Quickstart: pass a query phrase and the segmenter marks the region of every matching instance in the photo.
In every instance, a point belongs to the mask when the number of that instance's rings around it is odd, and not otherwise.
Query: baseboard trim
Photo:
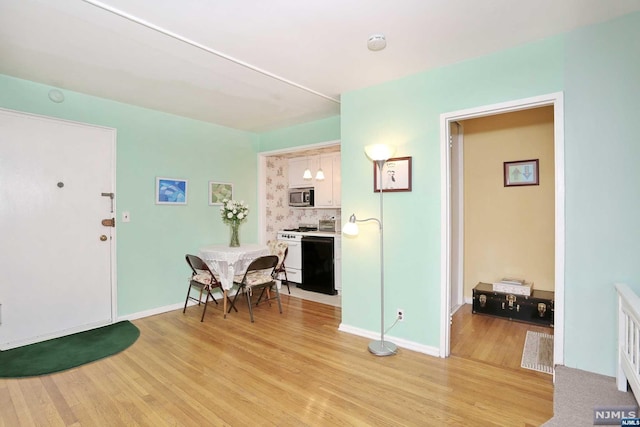
[[[385,338],[397,345],[399,347],[425,354],[436,357],[442,357],[438,348],[436,347],[425,345],[390,335],[386,335]],[[338,330],[340,331],[375,340],[380,338],[380,333],[367,330],[340,323]]]
[[[164,313],[184,308],[184,302],[180,302],[182,303],[178,303],[152,309],[138,312],[122,316],[118,316],[118,321],[129,320],[129,321],[146,317]],[[221,303],[223,296],[222,292],[215,291],[211,294]],[[235,288],[228,293],[229,297],[233,297],[236,292]],[[197,305],[197,302],[190,300],[188,303],[188,307],[195,305]]]
[[[129,321],[151,316],[168,312],[184,308],[184,302],[175,304],[159,307],[149,310],[134,313],[127,315],[117,317],[119,321],[125,320],[129,320]],[[189,305],[197,304],[195,302]]]

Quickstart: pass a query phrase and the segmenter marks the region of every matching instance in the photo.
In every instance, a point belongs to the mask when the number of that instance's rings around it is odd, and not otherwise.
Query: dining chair
[[[282,275],[284,275],[284,280],[281,280],[281,283],[284,283],[287,287],[289,295],[291,294],[285,265],[285,261],[288,254],[288,243],[283,241],[271,240],[266,243],[269,247],[271,254],[278,256],[278,264],[274,272],[274,279],[278,279]]]
[[[218,305],[218,303],[210,291],[218,287],[224,294],[221,283],[205,262],[198,256],[187,254],[185,258],[192,271],[192,275],[188,278],[189,286],[183,310],[184,314],[189,300],[198,301],[198,305],[202,305],[202,296],[206,291],[206,295],[201,321],[203,321],[206,311],[209,298]],[[198,298],[193,297],[191,293],[194,288],[198,290],[199,294]],[[231,305],[229,311],[233,308],[237,312],[236,308],[231,301]],[[228,301],[232,300],[227,297]]]
[[[278,287],[274,277],[274,272],[279,260],[276,255],[267,255],[255,259],[249,265],[246,271],[240,281],[234,281],[239,287],[232,301],[232,306],[235,308],[234,304],[236,299],[242,291],[246,296],[249,309],[251,322],[254,322],[252,303],[251,298],[255,290],[268,290],[272,288],[275,290],[275,298],[278,302],[279,312],[283,313]],[[268,292],[266,302],[274,298]]]

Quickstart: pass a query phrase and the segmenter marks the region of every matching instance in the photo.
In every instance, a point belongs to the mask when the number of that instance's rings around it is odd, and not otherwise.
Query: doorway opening
[[[447,113],[441,115],[441,171],[442,177],[441,198],[442,202],[441,217],[442,234],[441,241],[442,262],[441,267],[441,311],[442,315],[441,326],[440,353],[443,358],[450,356],[451,334],[451,321],[454,311],[463,304],[462,271],[463,258],[461,237],[464,223],[460,207],[463,189],[455,179],[461,172],[462,158],[462,151],[460,146],[462,142],[457,123],[461,121],[548,106],[552,107],[553,111],[554,209],[554,244],[553,277],[555,296],[554,349],[554,364],[563,364],[564,308],[564,182],[563,96],[561,92],[546,95]]]

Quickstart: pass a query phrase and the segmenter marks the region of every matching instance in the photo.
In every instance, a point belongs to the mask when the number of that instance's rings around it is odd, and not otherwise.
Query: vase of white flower
[[[231,226],[231,234],[229,247],[238,247],[240,246],[239,235],[239,223],[232,223]]]
[[[244,205],[244,201],[237,201],[226,199],[224,199],[221,209],[221,215],[223,222],[229,224],[231,229],[230,247],[240,247],[239,232],[239,227],[246,219],[249,212],[248,205]]]

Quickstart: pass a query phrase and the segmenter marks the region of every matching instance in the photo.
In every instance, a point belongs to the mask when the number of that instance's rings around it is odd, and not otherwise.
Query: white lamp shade
[[[303,179],[308,180],[312,179],[312,175],[310,169],[306,169],[303,174]]]
[[[315,179],[320,181],[325,179],[325,176],[323,171],[321,168],[317,171]]]
[[[387,160],[392,157],[396,151],[396,147],[391,145],[383,144],[372,144],[365,147],[365,153],[370,159],[374,161],[383,160]]]
[[[358,225],[354,222],[347,222],[344,226],[342,232],[343,230],[343,233],[350,236],[354,236],[358,235],[359,231],[359,229]]]

